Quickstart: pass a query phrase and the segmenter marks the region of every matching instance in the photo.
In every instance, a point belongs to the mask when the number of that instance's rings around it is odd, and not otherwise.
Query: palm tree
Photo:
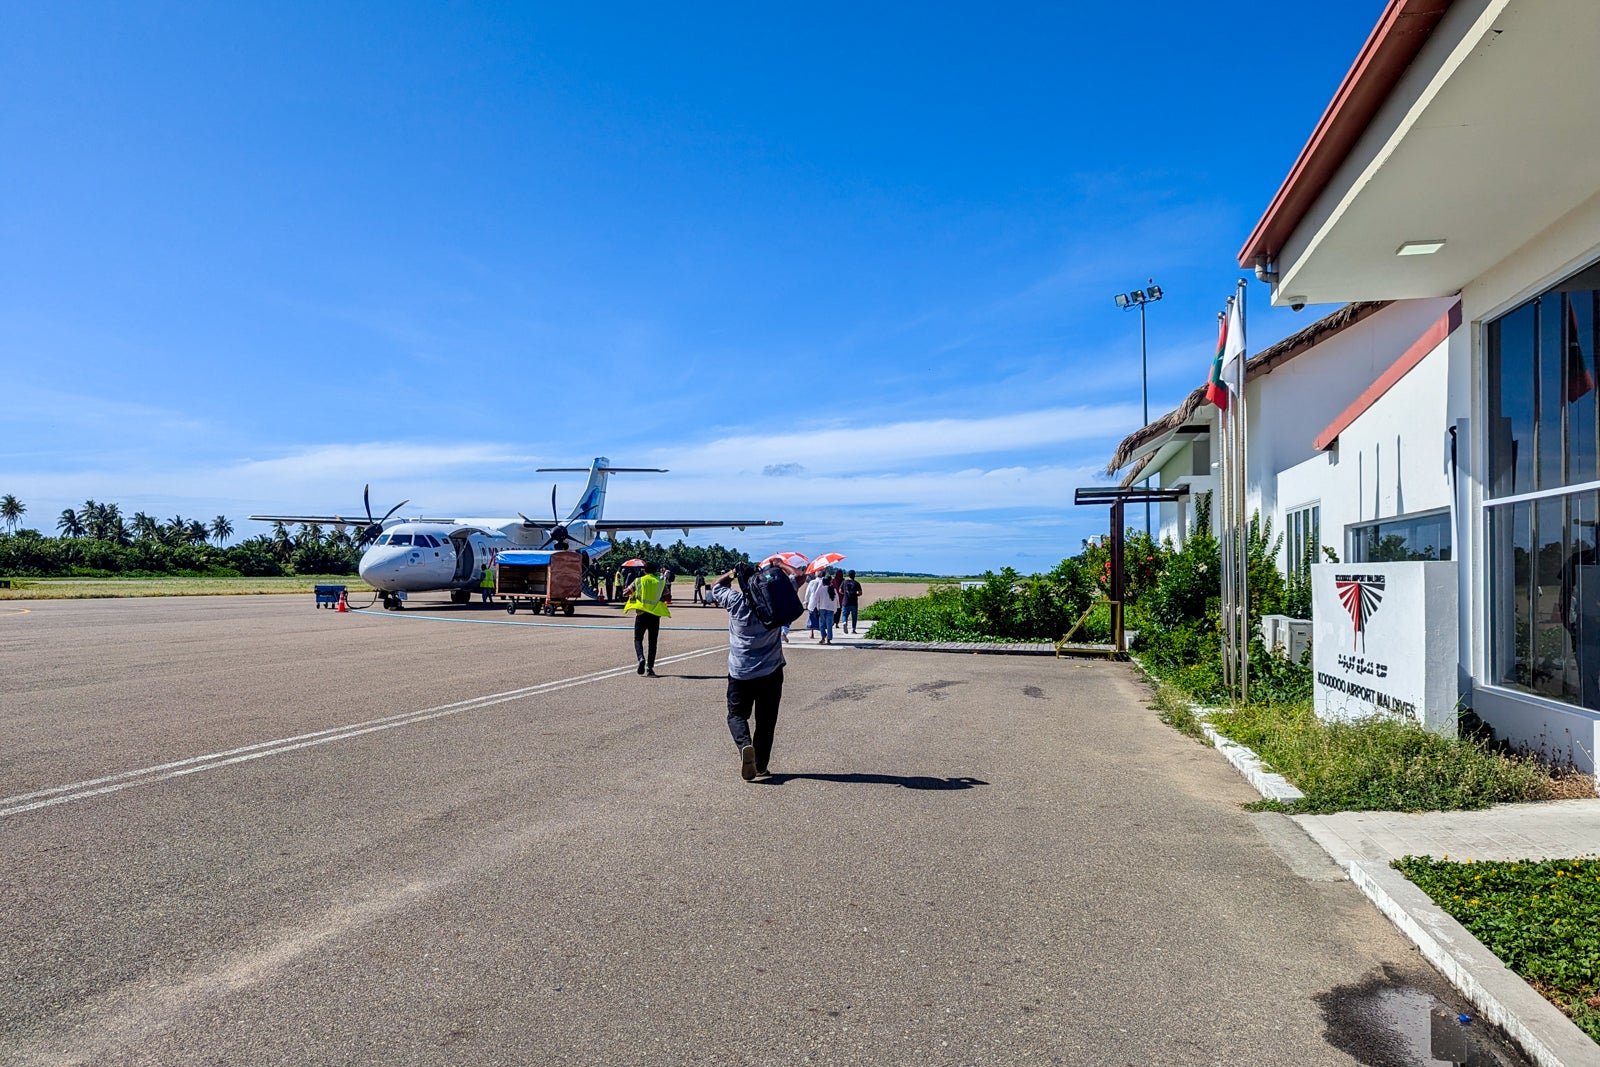
[[[121,515],[120,506],[114,503],[95,504],[91,501],[86,503],[86,510],[90,511],[90,516],[83,521],[88,535],[93,538],[125,544],[129,541],[129,533]]]
[[[82,508],[77,511],[79,525],[83,532],[82,536],[93,536],[97,526],[101,506],[91,498],[86,500]]]
[[[181,544],[186,540],[188,531],[188,520],[176,513],[162,525],[162,541],[173,546]]]
[[[132,525],[135,535],[140,539],[155,540],[159,538],[160,525],[159,521],[147,513],[141,511],[134,514],[132,521]]]
[[[189,522],[186,529],[186,539],[190,544],[199,545],[206,543],[210,536],[207,524],[197,519]]]
[[[0,500],[0,518],[5,521],[9,532],[15,533],[16,526],[27,509],[13,494],[6,494]]]
[[[212,538],[216,540],[219,547],[223,546],[227,540],[234,533],[234,528],[225,515],[218,514],[211,522],[209,528]]]
[[[293,547],[286,524],[276,520],[273,524],[272,543],[276,557],[281,561],[287,560]]]
[[[57,522],[57,528],[63,536],[74,538],[82,537],[86,531],[77,513],[70,508],[63,510]]]

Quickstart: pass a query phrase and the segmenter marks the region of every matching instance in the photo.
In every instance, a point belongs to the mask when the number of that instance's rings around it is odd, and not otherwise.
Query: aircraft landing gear
[[[460,589],[456,590],[452,590],[450,596],[451,602],[455,604],[466,604],[470,602],[471,595],[471,591],[467,589]]]
[[[402,600],[397,596],[391,593],[384,593],[382,597],[382,605],[384,609],[396,611],[403,610],[404,605]]]

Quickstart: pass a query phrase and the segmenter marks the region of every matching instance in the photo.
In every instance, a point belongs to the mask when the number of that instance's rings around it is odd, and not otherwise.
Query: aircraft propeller
[[[363,501],[366,513],[366,522],[357,540],[357,546],[362,547],[374,540],[380,535],[386,522],[402,507],[410,501],[404,500],[394,506],[380,519],[374,520],[370,503],[370,483],[363,490]]]
[[[551,498],[552,518],[554,525],[549,534],[549,542],[559,550],[566,550],[569,546],[570,534],[566,526],[560,519],[557,507],[557,486],[553,483]]]

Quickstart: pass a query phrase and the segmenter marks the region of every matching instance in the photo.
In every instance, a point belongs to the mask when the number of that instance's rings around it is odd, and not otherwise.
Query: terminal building
[[[1430,568],[1426,607],[1401,604],[1403,581],[1389,575],[1387,622],[1426,632],[1430,671],[1454,674],[1449,692],[1507,739],[1593,773],[1600,744],[1600,151],[1600,110],[1589,106],[1600,86],[1600,9],[1586,0],[1392,0],[1284,182],[1239,253],[1239,265],[1269,284],[1274,305],[1345,305],[1249,360],[1247,377],[1250,503],[1286,534],[1283,565],[1298,566],[1307,544],[1335,549],[1346,588],[1369,580],[1381,596],[1387,566],[1424,563]],[[1111,464],[1136,479],[1211,489],[1217,413],[1200,394],[1123,442]],[[1162,511],[1162,533],[1181,540],[1194,509],[1180,503]],[[1344,621],[1365,642],[1359,612]],[[1319,664],[1324,623],[1318,599]],[[1446,603],[1454,628],[1437,617]]]

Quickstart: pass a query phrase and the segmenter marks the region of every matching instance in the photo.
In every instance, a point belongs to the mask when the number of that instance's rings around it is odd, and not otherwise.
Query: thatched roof
[[[1109,475],[1114,473],[1137,457],[1152,451],[1148,446],[1186,424],[1206,401],[1206,387],[1202,386],[1193,391],[1179,407],[1150,423],[1124,439],[1119,445],[1105,472]]]
[[[1323,341],[1364,320],[1388,305],[1390,301],[1362,301],[1349,304],[1246,359],[1245,382],[1256,380],[1310,350]],[[1111,475],[1137,458],[1150,459],[1154,454],[1154,445],[1188,422],[1206,401],[1205,387],[1201,386],[1192,392],[1177,408],[1125,438],[1118,446],[1105,472]]]

